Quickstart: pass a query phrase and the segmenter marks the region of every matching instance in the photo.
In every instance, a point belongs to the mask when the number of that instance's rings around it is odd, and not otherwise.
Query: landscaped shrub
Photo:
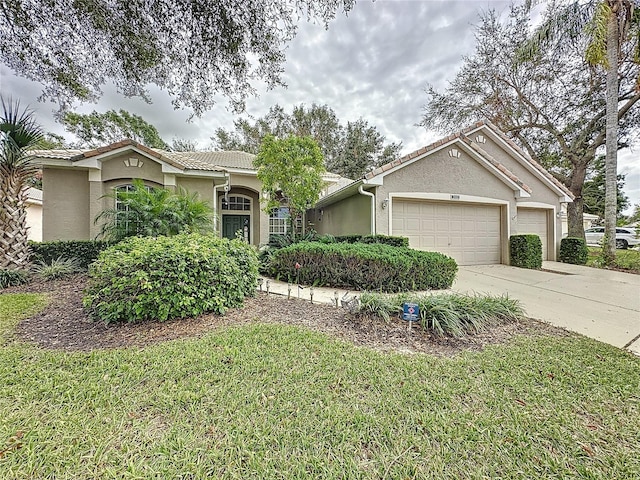
[[[31,261],[34,263],[40,263],[49,264],[59,258],[76,258],[83,269],[87,268],[89,264],[96,260],[100,252],[111,244],[103,241],[90,241],[66,241],[36,242],[29,242],[31,250]]]
[[[463,336],[468,333],[475,333],[483,330],[492,325],[520,319],[525,315],[519,301],[503,296],[448,294],[420,295],[401,294],[397,295],[385,295],[374,293],[364,293],[360,298],[360,311],[374,314],[388,320],[392,315],[401,313],[404,302],[416,303],[419,308],[420,317],[419,323],[424,330],[429,330],[441,335]]]
[[[131,237],[101,252],[98,259],[90,268],[90,280],[83,303],[93,316],[106,322],[156,320],[195,316],[204,312],[224,313],[227,308],[241,305],[245,296],[254,294],[257,285],[258,267],[257,253],[254,248],[238,239],[230,240],[199,234],[181,234],[171,237]]]
[[[589,254],[585,240],[582,238],[572,237],[568,237],[561,240],[559,256],[561,262],[580,265],[585,265],[587,262]]]
[[[419,251],[401,247],[393,247],[381,244],[345,243],[324,244],[317,242],[302,242],[273,252],[267,270],[269,274],[286,281],[364,290],[392,292],[449,288],[453,284],[458,266],[454,260],[440,253]],[[297,263],[301,268],[296,268]]]
[[[523,235],[514,235],[510,237],[510,251],[511,265],[518,267],[532,269],[540,269],[542,266],[542,244],[539,236],[532,234],[527,234]]]
[[[48,263],[40,262],[33,266],[32,271],[34,273],[39,277],[45,280],[52,280],[61,278],[86,270],[82,266],[77,258],[68,258],[58,257],[58,258]]]
[[[11,286],[15,286],[24,284],[29,281],[29,277],[27,272],[22,270],[4,269],[0,269],[0,288],[5,288]]]
[[[408,238],[398,236],[376,235],[344,235],[335,237],[335,242],[342,243],[365,243],[369,244],[376,243],[399,247],[409,247],[409,242]]]

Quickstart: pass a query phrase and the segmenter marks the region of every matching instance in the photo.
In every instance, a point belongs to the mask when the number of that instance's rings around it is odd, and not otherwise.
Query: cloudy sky
[[[458,71],[464,55],[472,53],[475,45],[472,26],[478,23],[479,12],[491,9],[506,13],[510,2],[499,0],[455,0],[451,1],[421,0],[378,0],[374,2],[360,0],[347,17],[340,15],[326,31],[321,25],[302,23],[296,38],[287,47],[284,80],[288,87],[267,91],[258,84],[259,97],[249,99],[245,116],[260,117],[276,102],[289,112],[295,104],[328,104],[342,122],[363,118],[379,128],[389,141],[403,142],[405,154],[438,139],[440,135],[417,126],[427,97],[423,90],[428,83],[442,91]],[[189,111],[173,110],[168,95],[157,89],[150,87],[153,104],[147,104],[140,100],[123,98],[107,85],[100,103],[77,106],[76,110],[85,113],[123,108],[144,118],[157,127],[163,139],[184,138],[196,141],[201,149],[211,145],[210,138],[218,127],[232,129],[234,117],[227,108],[226,99],[220,98],[215,108],[201,117],[188,122]],[[19,99],[36,110],[40,122],[46,130],[65,135],[65,131],[53,118],[54,105],[35,101],[41,90],[41,85],[14,76],[8,68],[0,65],[0,89],[4,95]],[[625,191],[633,203],[640,203],[640,142],[634,149],[621,152],[619,156],[619,172],[627,175]]]

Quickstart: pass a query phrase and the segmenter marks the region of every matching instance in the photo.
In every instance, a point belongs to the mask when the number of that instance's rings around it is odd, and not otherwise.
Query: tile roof
[[[228,168],[253,169],[253,160],[255,156],[248,153],[237,151],[189,152],[172,152],[155,148],[151,148],[129,139],[126,139],[106,146],[84,150],[71,149],[61,150],[36,150],[31,153],[37,158],[65,159],[73,162],[94,157],[128,146],[138,149],[150,156],[156,158],[182,170],[220,171]]]
[[[525,184],[514,174],[468,138],[467,134],[482,127],[488,128],[512,148],[526,161],[568,196],[573,199],[574,197],[567,187],[550,174],[544,167],[534,160],[525,152],[511,139],[492,123],[488,121],[479,121],[456,133],[447,136],[431,144],[421,148],[402,157],[379,167],[365,174],[362,178],[368,180],[374,177],[412,160],[457,139],[463,142],[471,148],[477,151],[480,155],[486,159],[496,168],[526,191],[531,193],[531,189]]]

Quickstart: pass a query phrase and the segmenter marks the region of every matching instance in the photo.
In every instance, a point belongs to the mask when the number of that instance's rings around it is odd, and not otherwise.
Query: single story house
[[[544,260],[555,260],[562,232],[561,214],[563,205],[573,200],[567,189],[490,122],[479,122],[460,132],[449,136],[380,167],[353,181],[331,174],[326,174],[327,189],[316,205],[308,211],[305,221],[323,235],[378,234],[407,236],[412,248],[442,252],[451,256],[461,265],[509,263],[509,237],[514,234],[531,233],[539,235],[542,241]],[[286,212],[278,210],[268,215],[260,209],[262,189],[252,164],[254,156],[243,152],[170,152],[146,147],[130,140],[92,150],[55,150],[34,152],[43,167],[44,208],[43,213],[43,240],[93,239],[100,230],[93,220],[114,199],[104,196],[115,189],[127,188],[135,178],[141,178],[147,185],[171,188],[182,187],[210,201],[219,219],[216,228],[220,235],[232,238],[239,229],[244,231],[245,239],[255,245],[267,244],[270,235],[284,233],[286,229]]]
[[[544,260],[556,260],[562,233],[561,216],[562,205],[573,200],[571,192],[539,164],[534,161],[494,125],[488,122],[478,122],[462,131],[444,138],[369,172],[362,178],[340,188],[334,188],[319,201],[308,217],[318,232],[339,235],[375,233],[408,237],[411,248],[442,252],[452,257],[461,265],[509,263],[509,236],[516,234],[536,234],[541,236]]]
[[[268,243],[270,234],[284,233],[285,218],[280,211],[268,216],[261,208],[262,189],[253,166],[254,155],[238,151],[172,152],[147,147],[131,140],[126,140],[91,150],[40,150],[32,152],[42,167],[44,200],[42,241],[95,239],[101,228],[93,222],[102,210],[113,206],[114,199],[104,196],[116,189],[129,187],[134,179],[142,179],[147,186],[174,189],[180,187],[199,194],[201,199],[209,201],[216,214],[216,228],[223,237],[234,238],[238,230],[243,230],[246,240],[256,246]],[[326,174],[325,180],[330,186],[342,179],[338,175]]]

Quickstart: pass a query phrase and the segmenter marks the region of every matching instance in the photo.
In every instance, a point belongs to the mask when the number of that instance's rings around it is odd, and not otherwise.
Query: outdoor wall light
[[[389,203],[389,199],[384,199],[382,202],[381,207],[382,205],[382,209],[386,209],[387,208]]]

